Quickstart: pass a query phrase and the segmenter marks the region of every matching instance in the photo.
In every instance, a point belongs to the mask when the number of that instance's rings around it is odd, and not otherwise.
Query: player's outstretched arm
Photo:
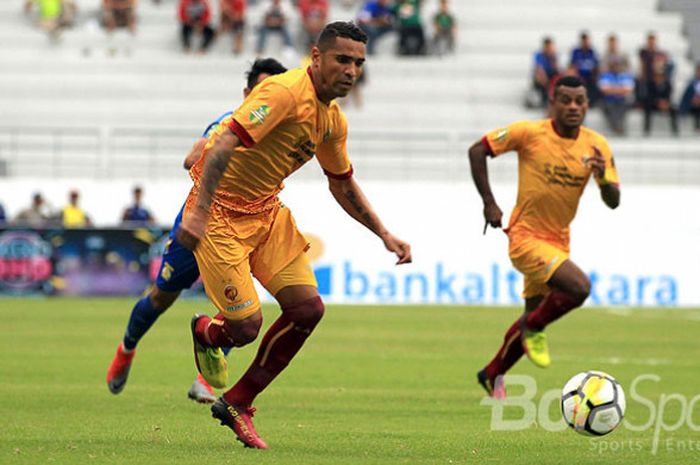
[[[357,183],[353,177],[346,179],[334,179],[329,177],[329,188],[334,198],[347,213],[357,221],[365,226],[382,239],[387,250],[396,254],[398,258],[397,265],[408,263],[412,261],[411,249],[409,244],[399,239],[392,234],[385,228]]]
[[[227,129],[216,140],[206,160],[203,171],[200,189],[193,209],[183,220],[177,232],[177,240],[190,250],[194,250],[204,235],[214,194],[217,188],[230,159],[240,142],[236,135]]]
[[[486,160],[488,155],[487,150],[482,141],[478,141],[469,148],[469,156],[471,172],[475,185],[482,199],[484,205],[483,212],[486,223],[495,228],[501,227],[503,214],[496,202],[492,192],[488,178],[487,164]]]
[[[199,138],[193,145],[190,151],[185,158],[183,162],[183,169],[189,170],[199,159],[202,156],[204,148],[207,142],[207,138]]]

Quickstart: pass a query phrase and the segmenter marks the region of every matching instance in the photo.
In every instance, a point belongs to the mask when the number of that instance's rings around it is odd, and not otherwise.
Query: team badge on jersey
[[[230,284],[225,287],[223,292],[225,296],[228,300],[232,302],[235,301],[238,296],[238,291],[236,287]]]
[[[509,132],[507,128],[506,128],[498,131],[495,136],[495,141],[500,142],[506,138]]]
[[[270,113],[270,107],[267,105],[263,105],[258,108],[254,110],[252,110],[249,116],[249,121],[259,125],[262,124],[267,117]]]

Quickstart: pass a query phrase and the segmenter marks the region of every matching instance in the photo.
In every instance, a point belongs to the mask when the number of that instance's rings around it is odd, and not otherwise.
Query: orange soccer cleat
[[[123,343],[120,343],[118,347],[115,355],[109,367],[107,374],[107,382],[109,390],[114,394],[119,394],[123,389],[126,383],[132,361],[136,351],[134,350],[128,353],[124,352]]]
[[[249,407],[241,407],[228,404],[223,398],[219,398],[211,407],[213,417],[220,420],[222,425],[227,426],[233,430],[239,440],[247,447],[251,448],[264,449],[268,448],[267,444],[258,436],[251,419],[255,411],[255,408]]]

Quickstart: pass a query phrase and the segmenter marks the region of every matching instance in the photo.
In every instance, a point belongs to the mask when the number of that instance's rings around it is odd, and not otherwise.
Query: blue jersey
[[[594,50],[590,49],[585,50],[581,48],[577,48],[573,50],[571,58],[571,64],[578,72],[582,78],[587,78],[591,77],[598,66],[598,59]]]
[[[135,223],[148,223],[151,218],[150,212],[146,209],[142,207],[137,205],[133,205],[125,210],[123,217],[123,221]]]
[[[169,239],[162,257],[162,262],[156,280],[156,286],[163,291],[172,292],[178,292],[191,287],[199,277],[199,271],[194,254],[177,241],[176,237],[176,233],[181,223],[184,207],[184,203],[174,222],[169,235]],[[231,111],[222,115],[209,125],[201,136],[207,138],[215,131],[222,120],[232,114]]]
[[[536,52],[534,59],[536,67],[542,67],[548,78],[550,79],[555,76],[558,72],[556,60],[556,56],[549,56],[542,52]]]

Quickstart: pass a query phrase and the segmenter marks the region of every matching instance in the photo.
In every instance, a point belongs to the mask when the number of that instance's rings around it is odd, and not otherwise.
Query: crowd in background
[[[636,108],[644,113],[642,132],[647,135],[651,133],[655,114],[661,114],[669,118],[672,134],[679,134],[679,115],[692,115],[695,130],[700,132],[700,63],[696,68],[694,77],[685,85],[681,100],[674,100],[674,59],[659,47],[655,33],[649,33],[644,44],[637,50],[638,73],[632,75],[630,57],[621,50],[617,35],[611,34],[607,39],[606,49],[602,55],[596,51],[587,32],[582,32],[565,65],[560,63],[554,39],[544,37],[540,51],[535,52],[531,91],[525,99],[528,107],[546,107],[550,89],[557,78],[563,75],[578,75],[587,85],[591,108],[600,107],[611,131],[619,136],[627,132],[626,121],[629,110]],[[173,14],[179,22],[181,46],[184,52],[206,53],[215,41],[232,39],[232,53],[240,54],[249,39],[256,55],[265,55],[269,36],[279,36],[284,52],[307,53],[320,30],[329,20],[329,0],[173,0],[158,7],[174,9]],[[429,0],[337,0],[354,13],[356,23],[369,35],[367,51],[371,56],[388,36],[394,36],[395,54],[402,55],[447,54],[455,51],[457,24],[448,0],[430,0],[430,7],[436,12],[430,16],[429,32],[426,30],[424,9]],[[26,13],[35,12],[38,25],[53,37],[58,37],[60,30],[74,25],[77,10],[74,0],[25,0]],[[122,29],[136,34],[138,19],[138,0],[98,0],[100,4],[100,24],[109,33]],[[249,7],[258,5],[256,17],[250,18]],[[359,89],[355,97],[359,107],[361,98]],[[213,8],[213,2],[218,2],[218,8]]]
[[[645,44],[638,49],[639,71],[636,76],[632,74],[629,56],[620,50],[618,38],[614,33],[608,36],[606,49],[602,57],[597,53],[587,32],[582,32],[579,37],[579,43],[571,52],[568,66],[560,66],[554,40],[548,36],[543,39],[541,49],[534,54],[532,85],[533,92],[526,100],[526,105],[545,107],[554,82],[562,75],[575,75],[581,78],[587,87],[590,107],[601,107],[610,130],[617,135],[624,135],[626,131],[626,117],[629,109],[638,108],[644,112],[643,131],[645,135],[651,134],[653,115],[659,113],[669,117],[671,130],[674,135],[678,135],[678,114],[692,115],[695,131],[700,132],[700,63],[696,67],[695,74],[686,85],[680,101],[673,101],[674,62],[672,57],[658,46],[656,34],[648,32]]]
[[[255,38],[255,54],[263,55],[269,37],[274,34],[280,37],[284,47],[306,53],[322,28],[328,22],[329,0],[176,0],[174,15],[179,23],[181,44],[184,52],[206,53],[214,41],[229,34],[233,36],[232,52],[238,54],[242,52],[246,38]],[[422,14],[425,0],[343,0],[343,6],[356,9],[356,22],[370,37],[367,53],[374,54],[376,42],[386,35],[395,34],[398,38],[396,53],[403,55],[443,54],[455,51],[456,21],[449,8],[448,0],[431,0],[431,6],[437,6],[437,11],[432,17],[432,31],[426,31]],[[58,39],[62,30],[74,26],[77,9],[73,0],[25,0],[25,10],[27,14],[34,14],[37,24],[54,39]],[[121,28],[136,35],[138,19],[138,0],[100,0],[99,23],[108,34]],[[262,14],[257,18],[249,18],[248,7],[260,3]],[[294,31],[301,30],[301,37],[295,37]],[[218,10],[213,8],[213,1],[218,1]],[[166,9],[173,4],[160,6]]]
[[[50,227],[79,228],[86,228],[94,226],[90,216],[80,205],[80,192],[76,189],[71,189],[68,193],[68,201],[63,207],[56,209],[47,202],[41,192],[34,193],[28,206],[20,211],[12,218],[7,217],[3,206],[0,202],[0,227],[14,226],[21,227],[28,227],[39,229]],[[127,227],[135,227],[150,226],[155,224],[155,219],[148,209],[142,205],[143,189],[139,186],[135,186],[132,191],[132,199],[115,223]]]

